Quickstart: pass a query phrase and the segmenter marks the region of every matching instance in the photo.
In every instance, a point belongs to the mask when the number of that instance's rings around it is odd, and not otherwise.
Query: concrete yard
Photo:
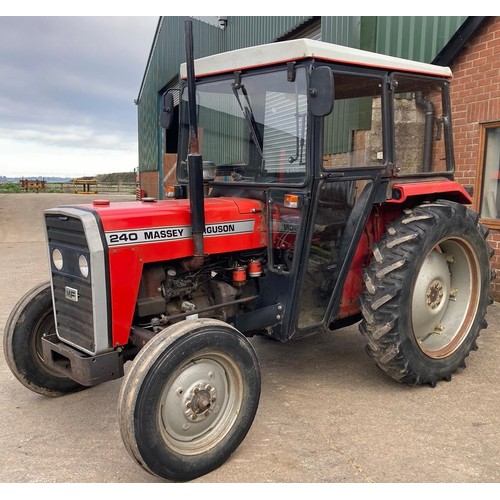
[[[248,436],[225,465],[194,482],[202,483],[500,483],[500,304],[490,306],[488,316],[489,328],[481,333],[478,350],[467,357],[467,369],[456,372],[451,382],[441,382],[435,387],[408,387],[392,381],[376,367],[364,352],[364,343],[356,325],[327,335],[319,335],[283,344],[258,337],[251,339],[260,360],[263,384],[259,410]],[[0,436],[0,483],[157,483],[162,482],[141,469],[128,454],[121,440],[116,407],[121,380],[116,380],[61,398],[51,399],[32,393],[21,385],[9,371],[1,352],[0,357],[0,418],[2,425]],[[0,194],[0,331],[2,335],[8,315],[20,297],[33,286],[49,279],[42,215],[45,208],[64,204],[88,202],[90,195],[24,194]],[[114,201],[133,197],[98,195]]]

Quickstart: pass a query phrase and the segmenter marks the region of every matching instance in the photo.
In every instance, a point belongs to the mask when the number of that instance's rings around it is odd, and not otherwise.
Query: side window
[[[445,83],[439,80],[422,78],[406,75],[394,75],[394,97],[393,101],[395,141],[395,166],[399,174],[408,174],[449,171],[453,170],[453,162],[451,154],[451,135],[449,114],[446,104]]]
[[[382,82],[380,78],[334,73],[335,89],[335,98],[333,112],[325,118],[323,161],[323,168],[327,169],[351,167],[380,166],[384,165],[383,143],[382,104]]]
[[[493,225],[498,228],[500,220],[500,122],[484,125],[481,129],[481,138],[480,143],[481,147],[480,156],[481,173],[480,196],[480,214],[483,219],[491,219],[491,221],[485,221],[488,225]]]

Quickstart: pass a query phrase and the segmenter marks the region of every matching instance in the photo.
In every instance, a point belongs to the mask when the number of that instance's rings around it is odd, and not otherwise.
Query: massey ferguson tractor
[[[358,322],[369,355],[382,371],[402,384],[434,386],[465,366],[465,358],[476,348],[489,300],[491,247],[486,243],[487,231],[468,207],[472,195],[455,180],[449,93],[450,69],[306,39],[272,43],[194,60],[189,23],[186,39],[187,62],[181,66],[181,87],[163,95],[160,123],[171,132],[175,103],[179,101],[177,182],[166,187],[166,199],[113,203],[105,200],[50,209],[44,212],[51,279],[28,292],[13,309],[4,332],[4,352],[11,371],[24,386],[46,396],[59,396],[124,376],[119,398],[119,422],[124,445],[138,464],[158,477],[176,481],[189,481],[221,466],[246,436],[258,408],[261,382],[258,360],[249,338],[258,334],[283,342],[314,334],[323,335]]]

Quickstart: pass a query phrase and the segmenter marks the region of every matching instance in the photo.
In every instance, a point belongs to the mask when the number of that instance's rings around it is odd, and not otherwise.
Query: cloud
[[[68,127],[59,125],[51,125],[37,128],[31,127],[16,129],[4,129],[0,128],[0,139],[9,140],[16,142],[20,142],[25,145],[29,143],[38,143],[46,146],[50,146],[70,148],[81,148],[97,150],[124,151],[135,152],[136,141],[123,141],[123,135],[110,133],[99,133],[93,128],[81,125]]]
[[[26,152],[35,149],[42,155],[36,159],[40,175],[52,175],[55,157],[64,150],[64,157],[73,149],[75,157],[83,155],[99,163],[100,167],[117,163],[122,164],[128,153],[127,169],[137,167],[137,111],[134,101],[138,93],[158,20],[156,17],[0,17],[0,126],[0,141],[10,150],[0,149],[0,175],[10,175],[10,170],[22,168],[30,169],[34,156]],[[120,162],[111,161],[114,151]],[[77,171],[67,175],[78,175]],[[103,160],[97,160],[101,153]]]
[[[77,177],[104,173],[132,171],[137,164],[137,156],[135,152],[116,149],[102,149],[82,147],[78,148],[57,144],[57,146],[40,142],[20,141],[0,137],[0,175],[24,177],[47,177],[51,176],[64,177]]]

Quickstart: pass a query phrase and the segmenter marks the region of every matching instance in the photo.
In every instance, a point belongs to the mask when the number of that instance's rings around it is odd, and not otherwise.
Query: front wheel
[[[33,288],[22,297],[11,312],[6,324],[3,341],[4,353],[8,366],[17,379],[26,387],[34,392],[47,396],[56,397],[83,389],[84,387],[54,370],[46,364],[42,354],[42,339],[44,335],[55,333],[55,326],[50,283],[43,283]]]
[[[118,410],[121,433],[125,446],[134,459],[149,472],[161,478],[177,481],[187,481],[208,473],[223,464],[243,440],[250,428],[257,410],[260,394],[260,372],[257,359],[251,344],[240,332],[219,320],[201,319],[174,324],[156,335],[141,351],[124,379],[120,393]]]
[[[486,326],[485,317],[487,307],[490,302],[489,291],[491,276],[489,260],[494,252],[486,242],[487,231],[478,221],[478,216],[463,206],[449,201],[440,201],[422,205],[406,212],[399,220],[389,226],[386,234],[374,248],[372,261],[364,274],[365,291],[362,300],[363,321],[360,328],[367,341],[367,351],[381,369],[396,380],[414,385],[429,384],[434,387],[439,379],[450,380],[453,372],[460,367],[465,367],[465,359],[471,351],[477,349],[476,341],[480,330]]]

